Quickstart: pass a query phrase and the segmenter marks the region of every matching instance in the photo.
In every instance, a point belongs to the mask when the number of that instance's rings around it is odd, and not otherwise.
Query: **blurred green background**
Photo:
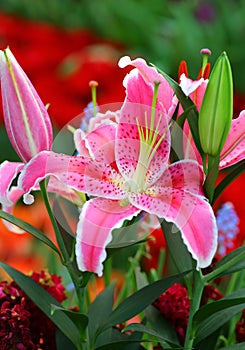
[[[210,60],[212,63],[222,51],[226,51],[233,67],[235,86],[239,92],[245,93],[245,0],[212,0],[208,1],[196,0],[183,1],[179,0],[96,0],[36,0],[31,2],[27,0],[0,0],[0,10],[10,14],[15,14],[38,21],[46,21],[59,27],[76,28],[89,28],[102,37],[110,38],[124,44],[128,53],[145,57],[148,61],[153,62],[172,76],[176,76],[177,69],[181,58],[189,62],[190,75],[194,78],[198,73],[201,59],[198,53],[201,48],[208,47],[213,53]]]

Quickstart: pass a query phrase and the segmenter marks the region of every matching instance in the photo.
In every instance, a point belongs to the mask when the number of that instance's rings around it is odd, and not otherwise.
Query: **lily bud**
[[[204,152],[212,157],[217,156],[221,152],[229,132],[232,120],[233,108],[233,87],[231,67],[227,56],[224,51],[217,60],[211,73],[207,87],[204,96],[200,110],[198,125],[201,145]]]
[[[29,79],[16,60],[9,48],[0,52],[0,70],[2,97],[4,120],[6,129],[10,142],[22,161],[27,162],[40,151],[45,150],[50,150],[52,145],[52,125],[47,110]]]

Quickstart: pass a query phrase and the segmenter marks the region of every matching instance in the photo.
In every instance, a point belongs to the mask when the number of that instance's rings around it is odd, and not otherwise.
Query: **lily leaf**
[[[168,277],[157,281],[151,284],[146,286],[139,290],[135,293],[127,298],[115,309],[111,313],[100,327],[97,333],[100,333],[109,328],[117,324],[122,323],[130,319],[141,312],[150,304],[160,295],[167,289],[186,275],[191,271],[186,271],[186,272]]]
[[[229,173],[219,184],[215,189],[213,199],[213,203],[214,203],[226,188],[229,184],[235,180],[238,176],[245,172],[245,160],[243,160],[234,165]]]
[[[156,337],[156,340],[160,342],[162,341],[166,342],[170,344],[172,349],[179,349],[180,345],[175,343],[172,343],[168,338],[163,336],[159,333],[152,329],[142,324],[138,323],[133,323],[131,324],[130,324],[126,327],[123,330],[123,332],[130,330],[131,330],[143,333]]]
[[[202,341],[211,334],[217,330],[221,327],[234,316],[242,310],[245,306],[245,289],[242,289],[223,299],[212,303],[205,306],[197,312],[194,316],[194,324],[198,324],[196,332],[195,343],[196,344]]]

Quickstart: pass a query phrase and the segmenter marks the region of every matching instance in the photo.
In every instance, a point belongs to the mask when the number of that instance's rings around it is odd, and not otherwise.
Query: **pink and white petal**
[[[195,194],[200,195],[204,195],[202,186],[204,179],[204,175],[202,167],[194,160],[181,160],[170,165],[166,170],[161,177],[155,184],[156,190],[158,193],[164,188],[183,190]]]
[[[9,192],[9,199],[11,204],[8,205],[5,203],[2,204],[2,210],[7,213],[9,214],[13,214],[13,210],[15,205],[19,199],[23,196],[23,191],[18,188],[19,187],[13,186],[12,186]],[[6,220],[2,220],[7,229],[14,233],[20,234],[25,232],[24,230]]]
[[[166,221],[173,222],[180,231],[183,240],[192,256],[197,262],[197,269],[206,267],[210,265],[217,249],[218,237],[218,232],[215,217],[211,206],[203,197],[195,196],[189,193],[184,193],[181,204],[172,203],[170,208],[165,217]]]
[[[165,188],[155,197],[145,194],[133,194],[130,198],[130,202],[139,208],[166,220],[175,224],[177,228],[181,232],[182,238],[192,256],[197,262],[197,268],[203,268],[209,266],[217,248],[217,228],[214,214],[212,208],[206,200],[202,196],[194,195],[188,192],[182,191],[178,189]]]
[[[174,93],[172,89],[166,80],[162,75],[158,73],[156,69],[153,67],[148,66],[145,60],[141,58],[137,58],[132,61],[129,56],[125,56],[120,59],[118,63],[119,67],[123,68],[129,65],[131,65],[138,69],[143,78],[144,78],[145,82],[150,83],[153,87],[155,82],[160,82],[158,93],[158,99],[162,105],[164,111],[170,118],[174,109],[173,106],[173,99]],[[124,83],[125,85],[127,82],[127,77]]]
[[[103,124],[109,124],[113,123],[117,124],[119,120],[119,118],[118,111],[115,112],[107,110],[105,113],[97,113],[95,117],[94,117],[89,120],[89,124],[88,128],[89,132],[93,131],[95,129],[99,126]]]
[[[137,123],[139,124],[142,131],[146,134],[149,130],[151,123],[151,109],[148,105],[143,105],[126,102],[122,108],[121,115],[117,130],[115,149],[117,166],[120,172],[127,181],[130,179],[135,171],[139,159],[141,144]],[[155,153],[147,170],[147,176],[146,181],[147,185],[154,183],[161,175],[165,169],[168,160],[170,149],[170,136],[168,122],[165,116],[157,110],[155,110],[155,114],[153,130],[153,134],[156,134],[156,139],[154,145],[151,146],[152,150],[162,136],[163,138]]]
[[[0,166],[0,203],[4,203],[3,204],[8,206],[12,204],[12,202],[9,197],[8,193],[12,182],[23,168],[24,167],[24,163],[18,162],[14,162],[4,161]]]
[[[47,188],[48,192],[57,194],[59,195],[80,207],[84,204],[84,199],[81,193],[80,193],[72,188],[67,186],[63,183],[58,180],[55,177],[51,176],[48,182],[48,186]]]
[[[96,159],[104,163],[110,163],[115,161],[114,150],[114,144],[116,129],[116,124],[111,122],[109,123],[105,123],[99,126],[95,129],[89,133],[85,134],[82,130],[79,129],[75,131],[74,138],[76,148],[78,151],[79,155],[87,157],[91,157],[91,159]]]
[[[112,239],[112,230],[121,227],[125,219],[130,220],[141,211],[130,205],[121,207],[120,202],[101,198],[94,198],[94,199],[87,201],[84,205],[81,212],[77,228],[76,247],[75,249],[76,253],[76,258],[78,266],[81,271],[88,271],[93,272],[101,276],[103,272],[103,262],[106,258],[106,252],[105,248]]]
[[[68,182],[68,177],[73,175],[78,178],[78,182],[82,176],[84,172],[85,165],[87,164],[87,158],[83,157],[73,157],[66,155],[62,154],[58,154],[51,151],[43,151],[38,154],[29,161],[25,166],[22,171],[18,180],[18,186],[27,194],[29,194],[31,190],[35,189],[39,183],[47,177],[52,175],[56,177],[59,181],[66,183]]]
[[[90,155],[89,151],[86,146],[85,141],[84,139],[86,134],[85,133],[82,129],[76,129],[74,133],[74,141],[75,147],[79,155],[83,155],[87,157],[91,157],[91,153]]]
[[[245,110],[243,110],[240,114],[238,118],[232,120],[231,128],[228,135],[227,139],[221,153],[221,157],[220,166],[221,169],[232,165],[236,163],[245,158]]]
[[[57,178],[57,180],[74,189],[81,192],[85,192],[90,195],[106,197],[106,198],[121,199],[125,196],[124,181],[118,172],[115,164],[105,164],[99,161],[93,161],[82,156],[70,156],[62,154],[58,154],[50,151],[43,151],[33,158],[24,168],[19,178],[18,185],[25,193],[24,200],[26,204],[31,199],[29,193],[44,179],[49,176],[53,176]]]
[[[207,78],[205,81],[202,77],[198,80],[193,80],[189,79],[184,73],[180,76],[180,86],[185,95],[190,97],[197,107],[199,111],[200,107],[206,88],[208,82]]]

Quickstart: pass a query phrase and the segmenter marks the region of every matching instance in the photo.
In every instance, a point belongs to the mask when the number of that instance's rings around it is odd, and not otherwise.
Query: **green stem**
[[[193,348],[193,344],[195,337],[195,332],[193,328],[193,319],[194,315],[197,311],[199,309],[202,296],[204,287],[205,286],[203,277],[201,271],[194,270],[193,273],[193,290],[191,300],[189,317],[184,347],[185,350],[192,350]]]
[[[105,287],[108,287],[110,285],[111,281],[112,268],[112,264],[111,259],[107,259],[105,263],[104,264],[104,275]]]
[[[49,200],[46,188],[46,182],[44,179],[40,184],[40,188],[43,200],[54,230],[57,242],[61,253],[63,258],[61,262],[64,266],[65,265],[67,269],[75,288],[77,295],[78,299],[79,307],[82,307],[83,303],[83,300],[84,292],[82,288],[80,288],[79,281],[79,279],[73,268],[71,260],[66,248],[61,234],[56,220],[53,214]]]

